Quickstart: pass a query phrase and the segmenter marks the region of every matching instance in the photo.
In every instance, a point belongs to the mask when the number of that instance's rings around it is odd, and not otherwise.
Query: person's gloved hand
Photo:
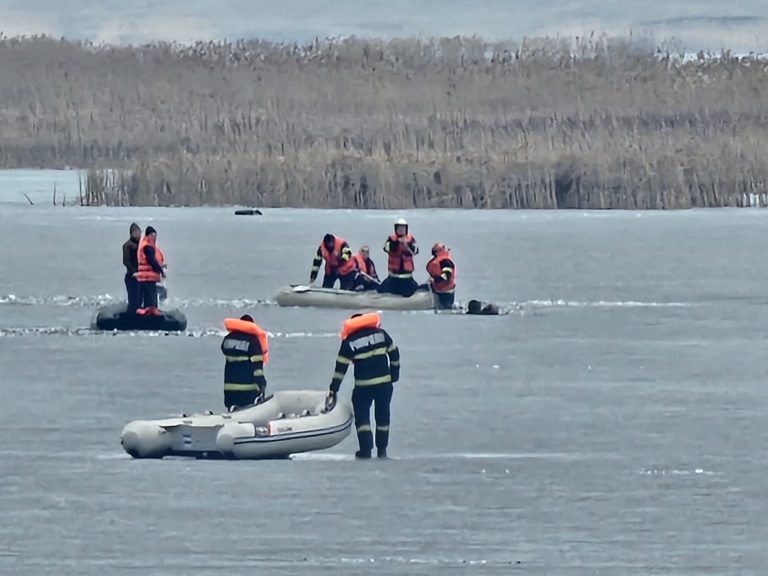
[[[325,409],[326,411],[330,411],[335,404],[336,398],[336,394],[333,390],[329,390],[329,393],[325,401]]]

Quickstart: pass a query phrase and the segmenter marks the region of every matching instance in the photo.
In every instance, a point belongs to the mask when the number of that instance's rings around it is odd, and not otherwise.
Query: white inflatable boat
[[[210,412],[157,420],[137,420],[126,425],[121,434],[121,443],[126,452],[135,458],[161,458],[165,456],[185,456],[210,459],[265,459],[286,458],[293,454],[330,448],[341,442],[350,433],[353,421],[353,411],[349,402],[337,395],[335,402],[328,402],[328,392],[311,390],[277,391],[258,404],[229,413],[217,414]]]
[[[399,310],[405,311],[434,309],[436,305],[436,299],[429,289],[416,291],[410,298],[388,293],[379,293],[375,291],[351,291],[302,285],[290,285],[282,288],[276,293],[274,299],[279,306],[296,306],[329,308],[358,309]]]

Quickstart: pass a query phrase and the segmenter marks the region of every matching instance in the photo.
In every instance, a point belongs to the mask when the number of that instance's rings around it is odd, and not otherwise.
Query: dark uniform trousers
[[[376,427],[375,444],[379,451],[387,448],[389,440],[390,412],[390,405],[393,393],[393,383],[368,386],[355,386],[352,395],[352,401],[358,440],[361,452],[370,452],[373,448],[373,437],[370,419],[370,410],[373,403],[374,406],[374,415]]]
[[[126,273],[124,279],[127,295],[127,310],[130,312],[135,312],[141,305],[142,297],[140,284],[133,275],[132,273]]]

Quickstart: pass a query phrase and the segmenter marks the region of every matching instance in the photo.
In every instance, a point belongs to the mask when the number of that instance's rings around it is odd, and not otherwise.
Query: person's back
[[[393,392],[393,384],[399,380],[400,364],[400,356],[398,348],[389,334],[381,328],[378,313],[364,314],[356,314],[345,322],[342,332],[342,342],[340,347],[330,388],[331,395],[337,394],[350,363],[354,363],[354,373],[355,385],[352,396],[359,447],[356,458],[369,458],[373,447],[373,437],[370,424],[370,406],[375,402],[374,414],[376,422],[375,442],[379,457],[386,457],[389,436],[390,404]]]
[[[221,349],[225,357],[224,384],[224,404],[227,409],[252,404],[265,393],[267,384],[264,372],[264,366],[268,360],[267,340],[266,334],[253,320],[249,315],[243,315],[240,319],[226,318],[224,324],[229,333],[223,339]]]

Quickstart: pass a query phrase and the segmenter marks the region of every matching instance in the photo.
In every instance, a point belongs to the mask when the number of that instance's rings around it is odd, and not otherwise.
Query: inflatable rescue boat
[[[178,310],[160,310],[160,315],[142,314],[127,311],[127,303],[107,305],[99,309],[94,316],[91,323],[91,328],[95,330],[117,330],[132,331],[137,330],[160,331],[184,331],[187,326],[187,318]]]
[[[428,288],[417,290],[412,296],[408,297],[387,293],[379,293],[375,291],[353,291],[302,285],[289,285],[282,288],[275,294],[274,299],[279,306],[293,306],[350,309],[372,309],[400,311],[431,310],[435,308],[437,304],[436,298]]]
[[[126,425],[121,434],[121,443],[125,451],[135,458],[162,458],[166,456],[187,456],[202,459],[267,459],[286,458],[293,454],[326,449],[335,446],[350,434],[353,421],[353,411],[350,403],[339,396],[331,399],[325,391],[296,390],[276,392],[259,403],[227,413],[217,414],[210,412],[157,420],[137,420]]]

